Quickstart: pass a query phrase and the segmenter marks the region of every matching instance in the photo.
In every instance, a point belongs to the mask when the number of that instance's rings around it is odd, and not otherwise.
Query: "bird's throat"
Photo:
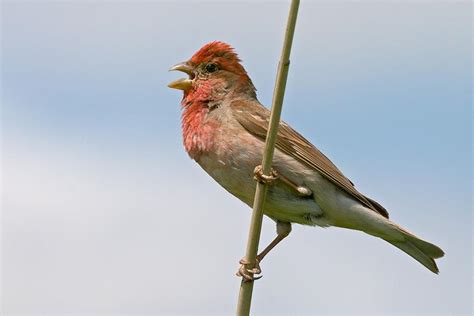
[[[210,120],[206,120],[207,114],[210,112],[206,102],[191,102],[183,106],[184,108],[182,115],[182,126],[183,142],[185,149],[191,158],[198,159],[201,154],[212,149],[214,141],[214,135],[217,123]]]

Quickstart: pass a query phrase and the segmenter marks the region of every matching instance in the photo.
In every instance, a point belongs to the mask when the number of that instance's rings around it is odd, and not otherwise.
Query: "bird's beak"
[[[171,71],[181,71],[187,74],[188,74],[189,78],[182,78],[174,81],[168,84],[168,87],[185,91],[189,90],[191,88],[194,77],[193,69],[187,62],[183,62],[175,65],[168,70]]]

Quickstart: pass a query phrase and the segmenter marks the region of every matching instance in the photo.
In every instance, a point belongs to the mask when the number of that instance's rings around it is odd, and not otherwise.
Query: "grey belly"
[[[219,183],[224,188],[229,192],[251,207],[253,206],[256,183],[253,177],[253,171],[255,166],[259,164],[258,157],[254,159],[249,159],[249,157],[241,157],[239,156],[246,153],[235,154],[231,159],[220,160],[216,155],[202,155],[197,161],[205,171]],[[269,187],[264,210],[264,214],[275,220],[286,222],[297,223],[307,225],[312,225],[327,226],[323,212],[320,207],[316,202],[313,196],[307,197],[300,197],[290,188],[284,184],[278,181]],[[280,157],[276,152],[275,159],[275,168],[283,169],[282,164],[285,164],[284,168],[289,171],[290,175],[284,175],[291,178],[297,185],[304,185],[304,180],[314,180],[306,174],[304,169],[297,165],[291,167],[292,161],[286,161],[285,157]]]

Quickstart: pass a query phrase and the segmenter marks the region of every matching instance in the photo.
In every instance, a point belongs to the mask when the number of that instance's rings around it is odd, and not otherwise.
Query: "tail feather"
[[[407,235],[406,236],[406,240],[407,239],[416,247],[422,251],[427,255],[435,259],[436,259],[440,258],[444,256],[444,252],[442,249],[435,245],[425,241],[411,234]]]
[[[443,250],[437,246],[421,239],[398,225],[387,218],[372,211],[366,208],[352,208],[356,212],[350,213],[354,216],[350,220],[344,219],[333,220],[332,225],[335,226],[364,231],[366,233],[380,238],[390,243],[405,252],[431,271],[437,274],[439,270],[434,259],[440,258],[444,256]]]
[[[438,274],[439,270],[433,258],[428,255],[421,250],[408,240],[400,242],[387,240],[387,241],[400,249],[412,257],[434,273]]]
[[[403,234],[403,240],[392,240],[384,239],[400,249],[405,252],[423,265],[431,271],[437,274],[439,273],[439,270],[434,259],[440,258],[444,256],[444,251],[437,246],[421,239],[417,237],[411,233],[400,227],[396,225],[393,225]]]

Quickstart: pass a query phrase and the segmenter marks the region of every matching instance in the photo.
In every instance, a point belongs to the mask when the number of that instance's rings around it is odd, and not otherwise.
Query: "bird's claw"
[[[261,273],[261,270],[258,259],[256,259],[254,268],[250,269],[246,268],[250,263],[249,261],[244,258],[239,261],[241,265],[236,273],[237,276],[243,278],[244,282],[248,282],[260,279],[263,276],[254,276]]]
[[[273,169],[271,169],[270,174],[271,175],[267,175],[263,174],[263,169],[261,165],[259,165],[255,167],[254,172],[254,180],[260,183],[265,184],[271,185],[272,184],[278,179],[278,173]]]

